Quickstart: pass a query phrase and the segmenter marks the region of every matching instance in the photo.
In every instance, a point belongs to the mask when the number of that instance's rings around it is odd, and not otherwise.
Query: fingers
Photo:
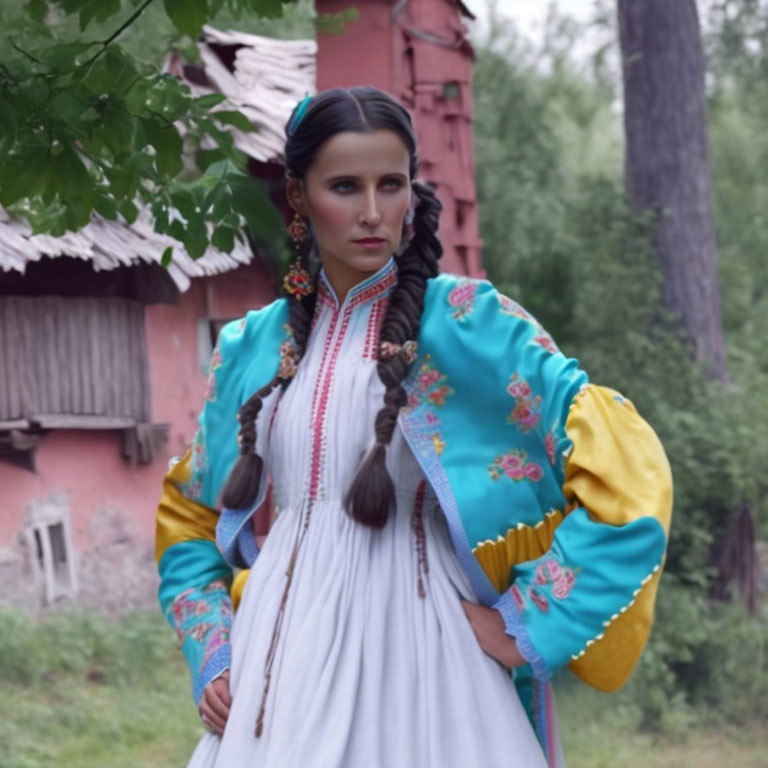
[[[229,673],[227,672],[220,677],[208,684],[205,689],[199,708],[200,715],[203,721],[212,732],[222,735],[228,718],[231,702],[231,697],[229,689]]]
[[[226,721],[229,713],[229,704],[223,701],[221,695],[221,687],[215,685],[216,680],[214,683],[208,690],[209,692],[205,699],[212,711],[219,717]]]
[[[225,721],[216,715],[206,702],[201,702],[199,709],[202,721],[210,731],[220,736],[223,735],[225,725]]]
[[[223,703],[229,708],[231,705],[231,697],[229,685],[229,671],[223,673],[221,677],[213,681],[213,686]]]

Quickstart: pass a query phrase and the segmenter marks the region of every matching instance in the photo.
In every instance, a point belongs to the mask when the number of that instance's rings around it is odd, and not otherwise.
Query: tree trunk
[[[637,212],[652,210],[657,214],[653,240],[664,272],[664,303],[677,314],[693,341],[696,358],[707,365],[712,376],[725,380],[724,344],[721,320],[716,246],[708,155],[707,114],[704,90],[704,62],[696,0],[617,0],[624,86],[624,115],[626,139],[625,173],[628,194]]]

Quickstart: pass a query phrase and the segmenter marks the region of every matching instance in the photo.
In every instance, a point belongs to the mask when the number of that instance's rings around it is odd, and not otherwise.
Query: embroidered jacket
[[[659,440],[628,399],[613,390],[590,383],[575,359],[565,357],[532,315],[488,283],[445,274],[429,281],[418,344],[418,357],[407,380],[408,404],[400,411],[399,425],[443,507],[456,553],[482,603],[498,609],[528,664],[514,673],[519,692],[553,765],[556,751],[548,678],[563,664],[595,688],[614,691],[624,683],[645,645],[651,626],[654,601],[665,553],[672,503],[671,473]],[[238,455],[236,414],[241,404],[281,369],[289,373],[295,362],[286,301],[281,299],[224,327],[212,361],[207,398],[191,448],[167,473],[157,519],[157,555],[161,580],[159,598],[164,613],[179,635],[192,671],[194,700],[198,703],[205,685],[229,666],[230,591],[234,567],[248,568],[259,554],[250,520],[265,499],[269,469],[267,429],[259,428],[257,450],[264,459],[262,486],[252,509],[216,511],[220,489]],[[269,424],[279,392],[265,399],[257,425]],[[396,269],[393,261],[354,290],[361,290]],[[231,591],[236,602],[244,571]]]

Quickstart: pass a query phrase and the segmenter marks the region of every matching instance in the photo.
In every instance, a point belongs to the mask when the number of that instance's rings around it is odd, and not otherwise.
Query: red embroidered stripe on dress
[[[380,330],[389,300],[385,297],[375,301],[371,307],[367,327],[365,344],[363,354],[363,358],[374,359],[378,359],[377,343],[379,338]]]

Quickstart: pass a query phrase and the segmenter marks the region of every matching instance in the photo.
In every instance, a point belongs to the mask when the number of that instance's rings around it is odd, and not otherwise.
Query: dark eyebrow
[[[356,180],[360,177],[353,174],[339,174],[327,178],[325,182],[332,183],[340,181]],[[399,172],[394,172],[390,173],[382,174],[382,178],[389,178],[396,177],[405,180],[409,179],[407,175]]]

